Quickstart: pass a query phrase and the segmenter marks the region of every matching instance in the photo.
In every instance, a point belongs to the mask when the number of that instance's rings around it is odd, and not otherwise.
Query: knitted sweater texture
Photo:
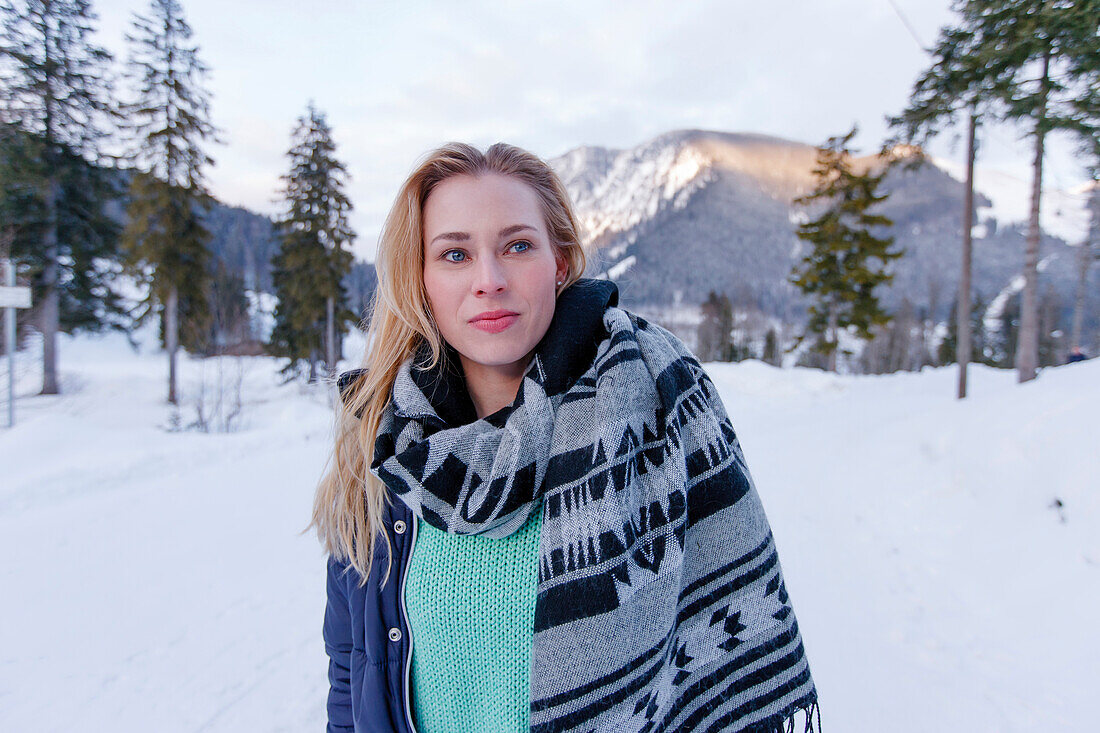
[[[543,512],[534,510],[525,525],[512,535],[497,539],[449,534],[418,519],[418,531],[407,575],[406,602],[412,633],[412,703],[417,733],[526,733],[529,729],[529,678],[538,572],[538,548]]]

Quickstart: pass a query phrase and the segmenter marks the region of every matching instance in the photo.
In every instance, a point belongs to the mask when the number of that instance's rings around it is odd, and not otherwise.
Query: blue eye
[[[451,249],[443,253],[441,257],[446,261],[454,263],[461,263],[466,258],[466,254],[462,250],[456,249]],[[526,252],[534,246],[527,240],[518,240],[510,245],[511,248],[521,247],[516,252]],[[452,254],[461,254],[463,259],[455,259],[449,256]]]

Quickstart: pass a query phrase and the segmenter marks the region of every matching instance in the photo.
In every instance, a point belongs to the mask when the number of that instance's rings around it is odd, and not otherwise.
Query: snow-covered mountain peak
[[[666,135],[626,151],[592,147],[576,148],[551,162],[571,193],[585,242],[598,244],[617,233],[627,231],[643,220],[654,216],[663,206],[683,204],[692,191],[705,184],[705,173],[710,164],[709,159],[683,140],[671,139]]]
[[[790,198],[806,186],[814,154],[814,147],[766,135],[688,129],[668,132],[628,149],[619,150],[590,146],[576,148],[550,161],[572,195],[585,240],[598,246],[618,233],[627,231],[655,215],[665,207],[682,208],[693,193],[705,186],[722,171],[754,178],[775,196]]]

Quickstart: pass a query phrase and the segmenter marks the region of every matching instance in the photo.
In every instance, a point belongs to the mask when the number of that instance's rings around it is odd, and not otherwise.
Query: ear
[[[561,248],[555,247],[555,259],[557,264],[555,282],[564,282],[569,274],[569,263]]]

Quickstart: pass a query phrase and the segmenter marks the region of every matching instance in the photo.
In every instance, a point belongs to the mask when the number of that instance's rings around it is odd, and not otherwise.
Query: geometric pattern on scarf
[[[713,382],[687,347],[669,330],[617,306],[617,289],[611,281],[582,279],[559,295],[551,328],[536,348],[513,404],[477,420],[452,349],[445,365],[430,372],[420,367],[428,352],[424,343],[400,368],[376,440],[371,469],[419,518],[448,533],[504,537],[521,527],[533,511],[543,511],[530,681],[531,732],[793,731],[795,713],[802,713],[811,732],[818,697],[783,575],[774,538],[733,427]]]

